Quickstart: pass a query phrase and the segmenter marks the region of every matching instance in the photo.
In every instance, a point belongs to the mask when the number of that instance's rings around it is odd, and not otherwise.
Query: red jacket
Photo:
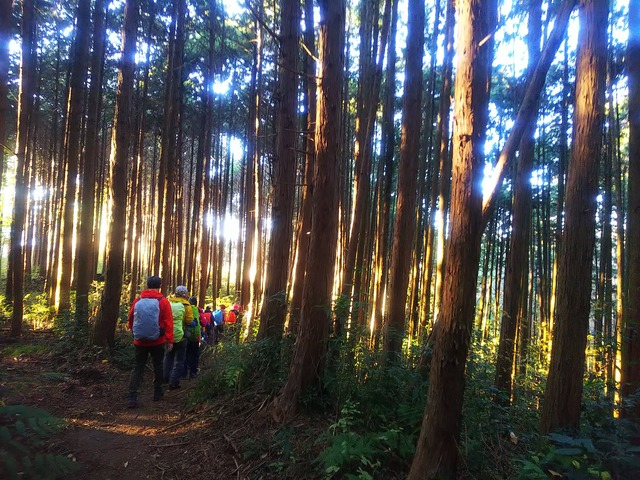
[[[210,323],[210,313],[212,312],[205,312],[201,310],[203,309],[199,309],[200,311],[200,320],[201,326],[207,328]]]
[[[143,342],[138,340],[134,340],[134,345],[145,346],[152,346],[164,344],[165,342],[169,343],[173,343],[174,338],[173,331],[173,320],[172,311],[170,303],[162,294],[162,293],[154,289],[142,290],[139,297],[135,299],[131,306],[128,317],[128,329],[132,331],[134,315],[134,306],[140,298],[160,298],[159,303],[160,312],[159,323],[160,328],[164,330],[164,335],[159,337],[157,340],[150,342]]]

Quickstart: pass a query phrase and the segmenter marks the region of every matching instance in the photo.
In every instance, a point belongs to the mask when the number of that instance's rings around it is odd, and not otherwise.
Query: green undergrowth
[[[385,362],[381,353],[370,349],[366,332],[350,332],[345,340],[330,340],[322,388],[307,389],[299,399],[298,421],[244,439],[242,449],[247,459],[268,459],[260,469],[266,478],[404,479],[410,467],[421,426],[428,385],[428,367],[419,366],[422,352],[418,346],[405,345],[405,354],[397,363]],[[580,432],[558,432],[548,435],[539,434],[540,416],[546,379],[546,367],[536,359],[547,357],[538,345],[532,345],[528,356],[531,360],[516,376],[510,408],[495,400],[500,394],[493,387],[495,373],[496,343],[473,340],[466,369],[458,477],[463,480],[534,479],[550,478],[616,480],[640,478],[640,448],[630,440],[640,438],[639,427],[617,417],[612,392],[597,375],[585,375]],[[266,340],[240,343],[234,329],[229,329],[218,346],[204,349],[202,361],[207,367],[189,394],[189,405],[222,400],[224,404],[231,404],[245,392],[260,402],[278,394],[288,376],[295,338],[287,335],[282,341]],[[10,358],[52,356],[53,368],[40,374],[39,381],[64,382],[70,366],[107,361],[124,370],[131,369],[133,357],[131,335],[120,322],[112,349],[99,348],[89,345],[89,326],[78,327],[70,314],[55,321],[53,332],[42,336],[36,329],[23,341],[2,345],[0,355]],[[32,321],[50,312],[42,297],[30,297],[24,307]],[[10,427],[11,441],[24,439],[14,427]],[[12,452],[20,468],[22,460],[16,447]],[[119,315],[126,319],[126,307]],[[34,431],[29,437],[40,438]]]
[[[6,405],[0,407],[0,477],[8,479],[59,479],[66,478],[71,474],[79,469],[80,465],[68,457],[51,453],[46,453],[46,440],[58,431],[64,425],[63,421],[38,408],[21,405]]]
[[[630,480],[640,477],[639,449],[630,443],[630,439],[638,436],[637,426],[613,417],[614,405],[604,393],[605,389],[602,380],[589,375],[585,376],[580,432],[555,432],[545,436],[540,433],[540,415],[546,378],[544,367],[535,363],[528,364],[526,372],[516,376],[511,407],[499,407],[493,399],[499,394],[493,387],[495,353],[489,348],[475,344],[472,348],[467,365],[461,446],[460,479],[505,479],[530,480],[551,478],[570,479]]]
[[[405,478],[410,467],[423,418],[428,382],[418,364],[421,351],[416,346],[396,364],[385,364],[381,353],[372,351],[366,341],[351,339],[344,341],[331,340],[322,390],[310,389],[301,396],[298,409],[299,418],[306,419],[294,426],[282,425],[268,439],[246,438],[242,449],[249,458],[270,458],[262,470],[267,477],[275,475],[283,479],[298,478],[302,470],[308,478],[345,479],[388,479]],[[598,378],[586,376],[580,434],[563,432],[546,435],[539,434],[540,415],[546,378],[545,367],[533,361],[516,377],[511,406],[507,408],[494,401],[499,393],[493,388],[495,353],[495,345],[476,341],[472,344],[467,364],[461,435],[459,442],[460,456],[458,478],[490,480],[507,479],[638,479],[640,449],[629,441],[639,435],[632,424],[613,417],[614,405],[606,395],[604,386]],[[190,401],[195,404],[253,389],[265,396],[277,394],[286,379],[293,349],[293,338],[287,338],[279,345],[272,341],[257,341],[240,344],[227,340],[204,355],[212,355],[209,369],[191,394]],[[300,437],[309,438],[307,442],[295,442]],[[543,357],[532,350],[532,358]]]
[[[218,345],[206,347],[202,354],[202,362],[208,362],[208,367],[196,386],[190,393],[189,402],[195,404],[216,399],[221,396],[235,394],[247,388],[254,387],[264,391],[268,394],[274,392],[282,383],[284,379],[281,353],[282,347],[275,341],[271,339],[242,343],[235,342],[233,335],[228,334]]]
[[[335,367],[327,370],[327,389],[335,410],[333,422],[319,440],[324,446],[316,461],[324,478],[403,478],[408,470],[420,429],[426,391],[425,381],[413,364],[405,360],[398,363],[384,363],[381,352],[372,352],[364,342],[347,341],[340,345],[332,345],[333,349],[340,347],[341,356],[335,361]]]

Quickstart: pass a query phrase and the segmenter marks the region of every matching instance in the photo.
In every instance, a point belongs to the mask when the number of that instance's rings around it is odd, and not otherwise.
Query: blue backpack
[[[134,316],[132,332],[134,339],[143,342],[151,342],[157,340],[164,333],[160,327],[159,323],[160,311],[159,302],[162,297],[157,298],[139,298],[134,307],[133,317]]]
[[[216,326],[219,326],[224,324],[224,319],[223,312],[219,309],[217,310],[216,310],[212,313],[212,317],[213,321]]]

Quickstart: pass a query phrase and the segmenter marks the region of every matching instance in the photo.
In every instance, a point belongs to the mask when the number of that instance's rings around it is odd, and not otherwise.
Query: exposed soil
[[[149,362],[140,391],[137,409],[128,409],[126,400],[129,371],[119,369],[105,359],[70,366],[44,352],[11,357],[0,353],[0,368],[2,372],[0,390],[4,403],[37,406],[65,420],[68,426],[49,441],[49,451],[72,458],[83,466],[74,478],[102,480],[179,479],[222,479],[315,478],[310,470],[301,466],[283,465],[281,448],[271,445],[271,439],[278,428],[268,415],[269,397],[254,391],[243,392],[231,397],[222,398],[187,409],[187,396],[198,380],[183,381],[180,390],[165,391],[164,400],[152,402],[152,373]],[[296,442],[312,444],[314,439],[304,437],[309,431],[306,421],[288,427],[294,437],[300,432]],[[201,376],[206,373],[208,364],[215,360],[215,351],[211,349],[203,355]],[[249,452],[247,445],[253,445],[254,452]],[[49,334],[51,341],[56,341],[54,334]],[[0,349],[8,345],[0,341]],[[30,343],[27,338],[20,343]]]

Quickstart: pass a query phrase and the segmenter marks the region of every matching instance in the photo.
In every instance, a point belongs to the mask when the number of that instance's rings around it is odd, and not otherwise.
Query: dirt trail
[[[69,368],[61,372],[50,358],[42,355],[1,355],[0,368],[3,373],[1,389],[3,400],[7,403],[37,406],[65,420],[68,426],[51,440],[48,451],[73,458],[83,467],[74,477],[78,479],[108,480],[173,479],[214,479],[275,478],[268,474],[256,474],[269,461],[267,457],[247,462],[239,446],[248,435],[247,429],[268,434],[270,422],[262,410],[266,399],[249,395],[237,400],[242,407],[229,409],[229,400],[186,410],[187,396],[198,380],[182,381],[182,389],[171,391],[166,390],[162,401],[152,402],[152,370],[146,369],[137,409],[128,409],[126,400],[129,372],[118,369],[104,360]],[[211,352],[204,356],[202,368],[206,370]]]

